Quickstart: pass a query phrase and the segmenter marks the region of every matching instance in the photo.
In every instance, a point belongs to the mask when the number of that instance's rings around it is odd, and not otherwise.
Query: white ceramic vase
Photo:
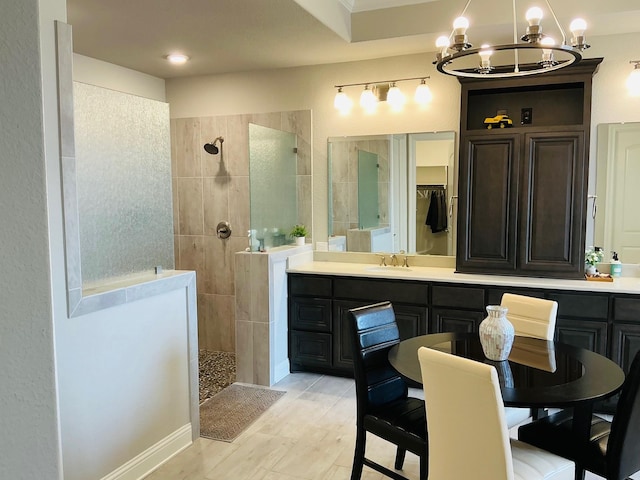
[[[586,265],[586,267],[585,272],[589,275],[595,275],[597,272],[597,270],[595,265]]]
[[[305,237],[295,237],[295,242],[296,246],[301,246],[305,245]]]
[[[502,361],[507,359],[511,350],[513,344],[515,332],[513,325],[510,323],[506,316],[508,309],[505,307],[497,305],[490,305],[486,307],[488,315],[481,323],[479,327],[479,331],[480,341],[485,355],[489,360]]]

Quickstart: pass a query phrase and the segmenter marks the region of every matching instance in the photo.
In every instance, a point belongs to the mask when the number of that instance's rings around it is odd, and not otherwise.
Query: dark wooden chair
[[[420,458],[420,480],[427,480],[427,463],[426,418],[424,400],[409,397],[407,383],[390,365],[387,358],[389,349],[399,342],[399,333],[393,308],[390,302],[385,302],[349,310],[351,343],[353,351],[354,374],[356,385],[357,409],[357,434],[351,480],[360,480],[364,464],[391,478],[398,480],[407,480],[404,476],[365,457],[367,432],[373,434],[397,446],[395,470],[402,470],[407,450],[415,454]]]
[[[586,440],[576,439],[572,431],[572,413],[570,409],[549,416],[520,427],[518,433],[519,439],[572,460],[576,463],[576,480],[584,480],[585,469],[609,480],[623,480],[640,470],[640,351],[635,356],[622,389],[612,423],[597,416],[592,416],[590,439]]]

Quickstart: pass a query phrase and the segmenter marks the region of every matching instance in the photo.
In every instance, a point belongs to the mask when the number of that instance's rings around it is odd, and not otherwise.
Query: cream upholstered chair
[[[468,479],[491,480],[574,480],[574,462],[509,437],[497,373],[493,366],[421,346],[418,352],[422,373],[428,429],[429,480],[451,480]]]
[[[555,329],[557,310],[558,306],[556,301],[542,299],[514,294],[504,293],[501,300],[501,305],[508,308],[507,315],[508,320],[513,324],[516,335],[542,339],[553,342]]]
[[[555,329],[557,310],[557,302],[549,300],[508,293],[504,293],[501,300],[501,305],[508,308],[507,319],[513,324],[516,335],[537,338],[553,342]],[[539,416],[537,411],[532,412],[530,409],[506,407],[507,426],[511,428],[521,423],[533,414],[534,419]]]

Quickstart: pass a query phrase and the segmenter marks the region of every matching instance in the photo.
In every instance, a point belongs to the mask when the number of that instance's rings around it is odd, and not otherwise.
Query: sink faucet
[[[397,255],[392,253],[390,257],[392,266],[398,266],[398,262]]]
[[[381,266],[387,266],[386,262],[386,258],[385,254],[376,254],[377,256],[381,258],[380,265]]]

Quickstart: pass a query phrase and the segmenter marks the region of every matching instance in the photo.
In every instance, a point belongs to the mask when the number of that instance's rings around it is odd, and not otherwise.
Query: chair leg
[[[351,480],[360,480],[364,464],[365,449],[366,443],[366,431],[358,426],[357,431],[354,455],[352,471]]]
[[[397,470],[402,470],[404,461],[405,460],[406,450],[398,446],[397,450],[394,468]]]
[[[575,480],[584,480],[585,476],[585,469],[580,466],[576,464],[575,469]]]
[[[428,459],[426,454],[420,456],[420,480],[427,480],[428,476]]]

